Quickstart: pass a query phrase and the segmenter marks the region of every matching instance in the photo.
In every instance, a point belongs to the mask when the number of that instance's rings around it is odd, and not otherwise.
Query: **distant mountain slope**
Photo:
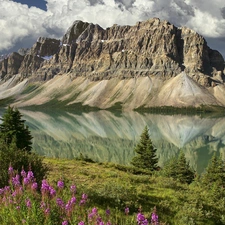
[[[0,62],[0,100],[10,96],[4,92],[6,82],[10,79],[17,80],[15,84],[23,82],[20,87],[25,87],[29,84],[34,84],[40,88],[21,94],[21,88],[11,89],[10,93],[14,98],[14,104],[19,107],[31,105],[41,105],[51,103],[74,107],[78,104],[105,109],[119,106],[125,109],[133,109],[141,107],[164,106],[163,105],[181,107],[185,106],[214,105],[225,106],[224,65],[224,59],[220,53],[209,48],[204,38],[192,30],[185,28],[178,28],[166,21],[160,21],[157,17],[146,21],[140,22],[133,26],[122,26],[114,25],[110,28],[104,29],[97,25],[80,21],[75,21],[65,34],[61,41],[48,38],[39,38],[32,48],[27,50],[24,54],[12,53]],[[24,82],[25,78],[29,82]]]

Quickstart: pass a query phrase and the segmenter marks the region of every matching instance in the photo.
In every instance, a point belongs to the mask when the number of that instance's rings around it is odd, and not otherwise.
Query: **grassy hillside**
[[[129,216],[135,218],[140,207],[146,217],[149,218],[154,207],[156,205],[160,221],[164,224],[174,224],[178,225],[191,224],[225,224],[225,208],[224,199],[225,193],[223,189],[212,184],[212,189],[208,190],[199,183],[198,178],[190,185],[180,183],[170,178],[165,178],[158,172],[151,174],[147,174],[143,171],[136,171],[130,167],[107,163],[96,163],[79,160],[45,159],[44,162],[49,166],[50,170],[47,178],[52,183],[57,182],[60,178],[64,180],[66,184],[73,182],[77,185],[78,195],[84,193],[88,194],[90,207],[97,207],[102,210],[109,208],[116,214],[114,215],[123,214],[125,207],[129,207],[130,211]]]

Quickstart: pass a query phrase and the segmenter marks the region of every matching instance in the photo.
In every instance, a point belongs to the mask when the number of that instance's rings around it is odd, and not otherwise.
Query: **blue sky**
[[[184,26],[192,29],[203,36],[207,41],[210,48],[218,50],[225,58],[225,1],[223,0],[141,0],[44,0],[0,0],[0,28],[1,32],[0,39],[0,54],[16,51],[20,48],[24,48],[31,47],[39,37],[48,37],[60,39],[75,20],[80,20],[91,23],[98,24],[104,28],[110,27],[114,24],[123,25],[134,25],[136,22],[146,20],[155,17],[168,21],[178,27]]]
[[[15,2],[28,5],[29,7],[34,6],[41,9],[46,11],[47,7],[46,9],[46,1],[42,0],[12,0]]]

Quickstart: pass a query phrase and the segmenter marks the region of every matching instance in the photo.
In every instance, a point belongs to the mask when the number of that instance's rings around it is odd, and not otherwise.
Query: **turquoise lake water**
[[[214,152],[221,154],[225,160],[225,117],[214,118],[209,116],[202,118],[200,116],[143,114],[136,112],[115,113],[103,110],[94,112],[85,112],[81,113],[57,111],[57,110],[45,112],[36,111],[20,110],[33,136],[33,148],[37,153],[48,157],[67,158],[71,159],[79,157],[80,153],[87,157],[99,162],[113,162],[128,165],[134,155],[134,148],[145,126],[148,126],[151,139],[157,151],[157,155],[159,159],[159,165],[161,166],[172,157],[178,156],[180,149],[183,150],[191,166],[199,173],[203,172]],[[1,116],[4,111],[0,111]]]

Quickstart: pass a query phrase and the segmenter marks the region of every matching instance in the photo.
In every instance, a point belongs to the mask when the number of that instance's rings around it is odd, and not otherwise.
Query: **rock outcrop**
[[[71,81],[81,77],[78,81],[77,86],[81,85],[80,80],[91,82],[103,81],[99,84],[93,84],[88,91],[89,86],[84,84],[86,93],[82,92],[82,87],[74,91],[75,99],[67,100],[67,104],[81,102],[85,104],[102,108],[111,107],[118,102],[120,102],[129,108],[135,108],[143,105],[151,107],[152,106],[170,105],[181,106],[206,104],[225,105],[223,94],[225,90],[224,85],[225,78],[224,73],[224,60],[221,54],[217,51],[210,49],[202,36],[190,29],[185,27],[179,28],[166,21],[160,21],[157,17],[149,20],[137,23],[133,26],[124,26],[114,25],[106,29],[94,24],[80,21],[75,21],[63,37],[61,41],[47,38],[39,38],[32,48],[22,52],[26,55],[14,53],[0,62],[0,78],[4,81],[19,73],[22,79],[29,78],[30,81],[49,81],[57,75],[67,75]],[[141,90],[146,90],[142,99],[137,100],[135,95],[143,91]],[[124,88],[120,82],[126,80],[127,89],[123,91]],[[196,98],[186,101],[186,96],[190,90],[189,97],[193,96]],[[90,98],[98,92],[98,99]],[[161,100],[167,95],[167,99]],[[217,85],[222,85],[218,89]],[[113,89],[113,94],[109,91]],[[170,97],[176,95],[174,99]],[[179,85],[175,85],[177,81]],[[67,99],[64,95],[63,99]],[[118,81],[116,85],[115,80]]]

